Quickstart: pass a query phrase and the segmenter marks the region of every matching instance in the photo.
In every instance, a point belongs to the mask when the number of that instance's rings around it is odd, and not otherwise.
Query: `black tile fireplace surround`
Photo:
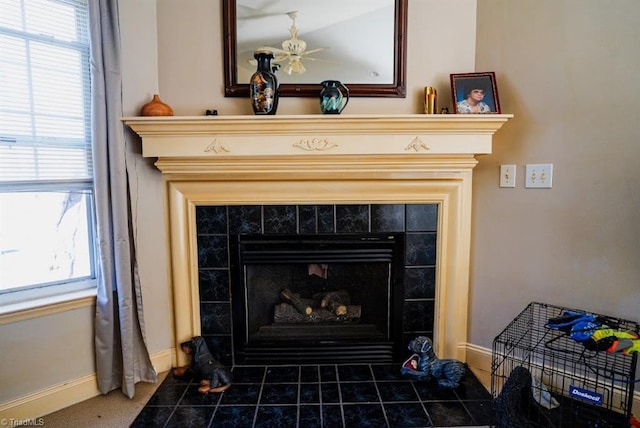
[[[245,328],[237,325],[239,303],[233,299],[238,297],[232,293],[232,282],[236,276],[233,265],[233,243],[243,236],[269,237],[322,236],[379,236],[387,233],[402,237],[404,249],[402,256],[401,275],[403,279],[399,287],[403,291],[398,307],[402,314],[398,316],[397,337],[392,338],[394,363],[406,354],[404,347],[409,340],[418,335],[433,336],[435,305],[435,277],[438,204],[351,204],[347,205],[252,205],[230,206],[197,206],[196,212],[201,333],[210,348],[223,364],[230,365],[242,364],[237,333],[234,344],[234,329]],[[317,363],[317,361],[302,361],[302,363]]]

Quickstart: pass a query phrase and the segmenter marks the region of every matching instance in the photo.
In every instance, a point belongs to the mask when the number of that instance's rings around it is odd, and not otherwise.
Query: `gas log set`
[[[361,305],[352,305],[349,293],[345,290],[340,290],[313,294],[310,298],[304,298],[288,289],[285,289],[280,293],[283,303],[276,305],[274,315],[274,323],[326,322],[356,322],[360,321],[361,315]]]

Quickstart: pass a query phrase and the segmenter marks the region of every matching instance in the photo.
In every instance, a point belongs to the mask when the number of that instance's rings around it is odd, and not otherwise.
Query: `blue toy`
[[[466,366],[463,362],[453,359],[439,359],[435,353],[432,342],[427,336],[420,336],[409,342],[408,349],[414,352],[403,364],[401,368],[401,373],[414,379],[428,381],[432,379],[436,381],[439,386],[445,388],[455,388],[459,386],[459,383],[466,373]]]

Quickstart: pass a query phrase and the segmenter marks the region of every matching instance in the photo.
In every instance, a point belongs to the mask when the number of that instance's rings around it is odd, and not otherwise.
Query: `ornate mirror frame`
[[[394,69],[394,82],[389,84],[363,84],[344,82],[349,88],[350,96],[355,97],[393,97],[402,98],[406,97],[407,14],[407,6],[408,0],[395,0]],[[222,0],[224,74],[225,82],[225,97],[249,97],[249,85],[238,83],[238,76],[236,63],[237,49],[236,0]],[[298,84],[285,84],[279,84],[280,97],[317,97],[321,89],[320,83]]]

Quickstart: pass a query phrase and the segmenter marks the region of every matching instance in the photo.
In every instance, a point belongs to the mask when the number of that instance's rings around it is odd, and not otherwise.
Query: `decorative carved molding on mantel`
[[[302,139],[292,145],[306,151],[326,151],[338,146],[336,144],[325,138],[313,138],[311,139]]]
[[[417,137],[404,149],[407,150],[412,150],[416,152],[423,151],[429,151],[430,149],[428,145],[419,137]]]
[[[217,154],[225,152],[229,152],[225,145],[220,143],[216,137],[205,149],[205,153],[213,152]]]
[[[198,205],[388,204],[438,204],[439,211],[435,316],[433,333],[438,354],[442,357],[466,360],[471,232],[472,171],[477,163],[476,155],[491,153],[493,136],[513,115],[314,115],[163,117],[127,117],[122,120],[142,137],[143,157],[157,157],[155,165],[162,172],[167,189],[167,215],[170,239],[173,302],[176,350],[180,342],[200,334],[197,256],[195,211]],[[181,366],[187,363],[181,352],[173,355]]]
[[[503,114],[479,115],[415,115],[292,115],[268,116],[211,116],[127,117],[122,120],[143,138],[143,156],[163,158],[214,158],[214,162],[225,157],[315,156],[321,153],[335,155],[414,155],[418,153],[429,155],[474,155],[491,153],[493,135],[512,115]]]

